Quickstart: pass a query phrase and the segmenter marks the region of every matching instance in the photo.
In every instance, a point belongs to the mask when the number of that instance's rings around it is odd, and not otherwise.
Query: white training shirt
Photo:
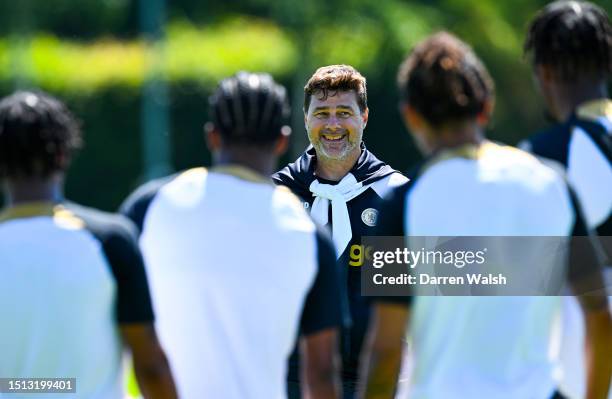
[[[554,375],[557,359],[551,347],[553,326],[561,302],[555,297],[479,297],[417,296],[412,307],[409,335],[414,367],[407,396],[415,399],[437,398],[452,399],[474,398],[503,399],[527,398],[548,399],[557,387]],[[479,146],[468,146],[440,153],[424,166],[410,184],[396,191],[381,217],[383,226],[387,217],[401,218],[403,225],[396,235],[415,236],[570,236],[576,219],[569,192],[563,180],[553,171],[528,154],[513,148],[486,142]],[[540,257],[545,260],[548,254],[534,240],[534,246],[524,250],[532,256],[540,250]]]
[[[43,203],[31,203],[10,208],[0,215],[0,359],[0,378],[76,378],[76,394],[37,394],[9,395],[0,393],[0,397],[18,397],[79,398],[96,399],[123,398],[123,370],[121,366],[122,343],[117,326],[122,323],[152,323],[153,317],[143,265],[137,246],[134,227],[127,219],[70,204],[58,205]]]
[[[167,353],[180,396],[187,398],[271,398],[285,398],[287,361],[299,333],[306,334],[337,326],[342,320],[334,251],[330,240],[321,237],[299,200],[285,188],[278,188],[249,170],[237,166],[209,170],[202,168],[190,170],[171,180],[152,195],[145,195],[150,202],[145,212],[141,242],[150,281],[160,340]]]

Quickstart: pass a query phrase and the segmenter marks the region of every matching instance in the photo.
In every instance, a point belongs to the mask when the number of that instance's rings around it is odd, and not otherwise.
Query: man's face
[[[313,146],[318,156],[336,160],[344,160],[352,153],[360,150],[363,132],[367,122],[368,113],[367,109],[362,113],[359,108],[357,101],[357,94],[353,91],[339,91],[334,94],[333,90],[325,99],[321,99],[321,93],[313,93],[309,108],[305,116],[306,128],[310,142]]]

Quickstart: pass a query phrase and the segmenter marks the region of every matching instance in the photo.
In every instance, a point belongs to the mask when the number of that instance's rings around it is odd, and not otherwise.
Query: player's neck
[[[339,181],[347,175],[357,162],[361,154],[361,148],[357,147],[354,152],[349,153],[346,159],[340,160],[317,156],[315,171],[317,176],[330,181]]]
[[[559,85],[554,96],[557,100],[557,109],[554,116],[559,121],[566,121],[580,105],[593,100],[608,98],[607,87],[605,83],[595,82],[590,84],[583,84],[585,83]]]
[[[6,179],[5,186],[6,206],[14,206],[26,203],[37,202],[46,202],[57,203],[63,201],[63,177],[58,174],[47,178],[10,178]]]
[[[278,159],[267,151],[256,148],[239,148],[241,149],[221,150],[215,155],[214,162],[214,166],[223,166],[236,165],[244,167],[258,173],[267,178],[272,175],[275,170]]]
[[[442,129],[429,136],[435,139],[431,144],[431,152],[437,152],[442,150],[455,148],[470,144],[478,145],[484,141],[484,133],[481,126],[478,123],[474,122],[472,123],[468,123],[450,126]]]

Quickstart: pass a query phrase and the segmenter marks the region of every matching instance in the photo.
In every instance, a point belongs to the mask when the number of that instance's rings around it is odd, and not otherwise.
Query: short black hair
[[[43,92],[37,91],[19,91],[0,100],[0,176],[9,177],[47,177],[55,172],[63,171],[68,167],[69,161],[74,152],[82,146],[82,138],[79,123],[63,102]]]
[[[230,144],[265,145],[274,142],[287,127],[290,111],[286,89],[275,81],[268,73],[251,73],[242,71],[221,81],[214,92],[209,98],[210,116],[212,122],[225,141]]]
[[[448,123],[452,123],[475,117],[483,111],[486,103],[494,98],[494,85],[489,73],[484,65],[469,46],[453,35],[447,32],[439,32],[425,39],[416,46],[400,67],[398,74],[398,86],[400,93],[401,101],[409,104],[425,118],[432,126],[437,127]]]
[[[612,27],[608,16],[603,9],[589,2],[571,1],[562,0],[554,2],[548,5],[538,13],[530,24],[524,46],[525,55],[531,56],[531,60],[534,65],[546,65],[552,67],[560,79],[566,81],[572,80],[585,75],[595,74],[597,78],[608,79],[612,70]]]

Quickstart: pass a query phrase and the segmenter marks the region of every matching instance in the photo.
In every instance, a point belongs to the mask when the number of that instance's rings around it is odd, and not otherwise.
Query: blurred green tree
[[[522,42],[528,21],[546,0],[514,0],[510,2],[487,0],[207,0],[174,0],[167,3],[169,23],[166,27],[165,58],[162,64],[162,76],[168,81],[171,133],[174,168],[180,169],[210,161],[201,136],[202,123],[207,119],[206,96],[217,80],[241,69],[268,71],[290,88],[293,109],[294,155],[302,151],[306,143],[301,108],[305,81],[318,66],[335,63],[351,63],[367,77],[371,116],[365,139],[371,149],[397,168],[406,169],[420,159],[398,115],[395,76],[399,63],[416,42],[432,32],[443,29],[453,32],[471,44],[487,65],[496,83],[497,105],[489,133],[492,138],[513,144],[546,123],[542,115],[542,105],[533,87],[529,65],[522,59]],[[13,2],[0,2],[0,91],[5,94],[15,87],[36,86],[62,95],[83,119],[88,145],[76,163],[68,181],[68,190],[75,200],[108,209],[114,208],[141,177],[138,133],[140,129],[140,92],[147,66],[145,49],[139,36],[137,0],[21,0]],[[612,0],[595,1],[609,11]],[[89,188],[94,181],[99,190],[93,194]]]

